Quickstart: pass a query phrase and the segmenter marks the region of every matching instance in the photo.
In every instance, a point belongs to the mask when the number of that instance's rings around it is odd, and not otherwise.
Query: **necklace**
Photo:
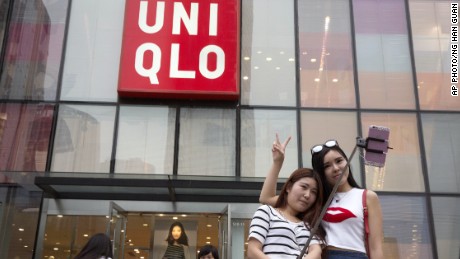
[[[287,219],[283,212],[278,208],[275,209],[280,213],[280,214],[283,218]]]
[[[348,195],[351,191],[351,190],[347,191],[345,194],[341,193],[336,193],[334,198],[336,203],[338,203]]]

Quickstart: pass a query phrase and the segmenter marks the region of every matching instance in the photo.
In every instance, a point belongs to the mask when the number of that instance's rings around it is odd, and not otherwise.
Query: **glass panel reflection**
[[[460,193],[460,179],[459,175],[460,169],[460,114],[422,114],[423,133],[430,185],[431,192],[445,192]]]
[[[379,195],[383,215],[384,235],[384,258],[406,258],[429,259],[433,258],[432,253],[431,241],[427,216],[426,202],[424,198],[420,197],[388,196]],[[441,258],[449,258],[447,257],[438,257]]]
[[[50,138],[54,109],[54,105],[34,104],[2,103],[0,106],[0,170],[5,171],[45,171],[48,152],[48,147]]]
[[[118,134],[115,172],[126,173],[170,174],[172,174],[172,170],[174,149],[175,122],[176,110],[171,108],[163,107],[121,107],[120,109]]]
[[[289,136],[293,136],[286,150],[286,156],[279,176],[287,178],[294,170],[298,168],[297,133],[296,112],[283,110],[241,110],[241,176],[254,177],[266,177],[272,161],[271,149],[277,133],[279,135],[280,141],[284,142]]]
[[[460,103],[457,98],[451,96],[450,89],[450,63],[451,59],[450,50],[450,32],[451,28],[450,19],[450,5],[452,1],[438,0],[409,0],[409,4],[415,63],[417,74],[417,84],[420,103],[421,108],[427,110],[460,110]]]
[[[0,4],[0,49],[4,48],[3,47],[3,42],[5,35],[6,27],[6,23],[7,15],[10,3],[10,1],[1,1]]]
[[[385,1],[373,0],[353,0],[354,21],[356,37],[356,50],[360,95],[360,101],[361,107],[368,108],[399,109],[415,109],[414,89],[409,43],[406,20],[405,4],[405,0],[389,0]]]
[[[61,105],[59,109],[59,114],[54,145],[51,170],[63,172],[109,172],[112,150],[114,126],[115,114],[115,107],[107,106],[71,105]]]
[[[72,5],[69,25],[69,29],[65,57],[61,96],[61,100],[75,100],[86,101],[90,100],[105,101],[117,101],[117,85],[122,36],[125,1],[121,0],[99,0],[96,4],[94,0],[80,0],[78,1],[72,1]]]
[[[178,175],[203,175],[226,176],[231,176],[235,175],[235,127],[236,117],[235,110],[227,109],[182,108],[180,111],[180,119],[179,154],[179,162]]]
[[[295,86],[296,86],[294,26],[294,21],[293,17],[294,11],[294,1],[278,0],[255,0],[253,1],[242,1],[242,24],[241,79],[241,103],[252,105],[291,106],[296,106],[296,97]]]
[[[66,18],[68,2],[67,0],[53,1],[31,0],[33,1],[1,1],[0,8],[5,8],[4,4],[10,2],[14,2],[11,20],[9,24],[4,63],[0,81],[0,97],[7,99],[32,100],[55,100],[57,88]]]
[[[432,197],[433,214],[435,227],[436,239],[438,255],[438,258],[460,258],[460,197]]]
[[[0,258],[33,258],[34,254],[34,246],[36,237],[42,193],[40,192],[31,191],[19,186],[23,183],[18,182],[19,185],[12,187],[6,187],[9,185],[0,185],[0,244]],[[2,182],[0,175],[0,182]]]
[[[417,128],[417,122],[415,114],[409,113],[362,113],[362,132],[367,136],[369,126],[373,125],[384,126],[390,128],[389,146],[393,148],[389,150],[386,159],[385,167],[380,168],[366,165],[366,184],[367,188],[375,190],[411,192],[425,192],[425,187],[421,165],[421,158],[418,133]]]
[[[299,0],[298,3],[300,61],[300,76],[301,106],[306,107],[332,107],[351,108],[356,106],[353,69],[353,53],[350,23],[350,9],[348,0]]]

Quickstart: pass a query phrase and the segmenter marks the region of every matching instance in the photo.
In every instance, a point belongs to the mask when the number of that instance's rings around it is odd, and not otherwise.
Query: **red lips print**
[[[338,207],[329,207],[326,212],[326,213],[323,218],[324,221],[332,223],[338,223],[343,221],[347,219],[357,217],[353,213],[346,209]]]

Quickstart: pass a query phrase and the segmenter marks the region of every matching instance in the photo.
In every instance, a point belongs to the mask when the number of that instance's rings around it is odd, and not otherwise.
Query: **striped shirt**
[[[185,258],[184,249],[182,246],[178,245],[168,245],[167,249],[163,257],[163,259],[183,259]]]
[[[307,241],[310,235],[310,231],[308,230],[303,222],[291,222],[287,220],[274,208],[268,205],[261,205],[255,213],[252,219],[249,231],[249,239],[254,238],[263,244],[262,251],[271,258],[275,258],[279,259],[284,258],[297,258]],[[320,244],[320,242],[317,238],[313,238],[309,245]]]

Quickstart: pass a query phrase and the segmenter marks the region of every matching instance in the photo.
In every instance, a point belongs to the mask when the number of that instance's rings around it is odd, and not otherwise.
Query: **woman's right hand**
[[[282,143],[280,142],[278,134],[276,134],[276,138],[273,144],[272,148],[272,152],[273,162],[283,162],[284,160],[285,151],[286,147],[291,139],[291,136],[290,136]]]

